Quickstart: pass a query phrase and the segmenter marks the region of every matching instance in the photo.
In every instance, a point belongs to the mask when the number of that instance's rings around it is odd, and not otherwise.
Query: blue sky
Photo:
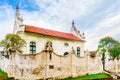
[[[86,49],[93,50],[95,50],[97,47],[99,39],[106,36],[110,36],[118,40],[120,40],[120,0],[0,0],[0,41],[5,35],[6,34],[12,32],[14,23],[15,9],[15,8],[18,2],[20,6],[20,13],[24,20],[24,24],[26,24],[38,26],[45,28],[61,31],[68,32],[70,31],[72,19],[73,20],[75,21],[75,26],[79,29],[81,33],[84,32],[85,32],[86,38]]]

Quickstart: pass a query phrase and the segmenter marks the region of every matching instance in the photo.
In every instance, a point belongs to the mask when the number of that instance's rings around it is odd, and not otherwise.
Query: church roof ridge
[[[71,40],[83,41],[85,41],[76,36],[70,33],[57,31],[56,30],[52,30],[39,27],[29,25],[25,25],[25,32],[30,32],[40,34],[51,36],[56,37],[63,38]]]

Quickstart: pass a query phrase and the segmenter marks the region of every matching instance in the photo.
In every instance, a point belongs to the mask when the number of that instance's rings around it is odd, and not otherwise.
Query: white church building
[[[13,32],[16,34],[18,34],[27,42],[27,46],[25,47],[23,51],[24,51],[23,54],[33,54],[38,53],[45,49],[45,48],[49,47],[49,43],[52,50],[53,51],[58,54],[62,54],[69,53],[73,50],[74,50],[76,55],[79,57],[84,55],[84,48],[85,38],[84,33],[82,34],[77,30],[74,24],[74,20],[72,23],[72,25],[71,29],[69,33],[56,31],[42,28],[34,26],[28,25],[23,24],[23,21],[21,17],[20,19],[19,9],[18,5],[16,9],[16,14],[14,28]]]
[[[93,73],[102,72],[102,68],[101,65],[102,65],[100,56],[96,59],[93,60],[89,58],[86,51],[86,54],[84,49],[85,45],[85,37],[84,33],[81,34],[79,30],[77,30],[74,24],[74,20],[72,23],[71,29],[69,33],[52,30],[47,29],[29,25],[23,24],[23,20],[20,16],[19,11],[19,6],[16,7],[16,12],[14,28],[13,33],[16,34],[20,35],[26,42],[28,44],[23,48],[23,52],[22,54],[18,54],[12,55],[11,59],[7,59],[1,60],[1,62],[3,61],[4,63],[0,65],[3,70],[7,72],[9,77],[14,77],[15,79],[26,80],[34,80],[51,78],[56,79],[60,78],[73,77],[81,75],[84,75],[89,73]],[[6,64],[5,64],[5,60],[6,60],[10,63]],[[93,62],[93,65],[89,65],[92,64]]]

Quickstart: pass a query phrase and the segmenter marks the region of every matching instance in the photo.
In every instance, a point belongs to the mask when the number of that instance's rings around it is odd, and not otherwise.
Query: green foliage
[[[19,35],[15,34],[8,34],[4,37],[6,38],[0,41],[0,47],[4,47],[4,50],[7,54],[11,48],[12,49],[16,51],[18,53],[22,53],[22,49],[21,48],[26,45],[26,44],[25,40],[20,37]]]
[[[106,52],[106,49],[104,48],[100,50],[104,53]]]
[[[109,55],[113,57],[113,59],[117,58],[115,59],[119,59],[120,51],[120,45],[116,45],[116,46],[108,50],[108,52],[111,54]]]
[[[98,44],[99,48],[106,47],[108,49],[114,46],[114,45],[120,43],[111,37],[107,36],[108,37],[105,37],[101,39],[100,38],[99,45]]]
[[[100,39],[99,43],[98,48],[96,51],[96,54],[98,52],[102,53],[102,60],[106,59],[105,58],[105,54],[107,50],[109,52],[111,57],[113,57],[113,59],[118,58],[120,54],[120,45],[119,41],[116,40],[111,37],[107,36],[108,37],[105,37],[101,39]]]

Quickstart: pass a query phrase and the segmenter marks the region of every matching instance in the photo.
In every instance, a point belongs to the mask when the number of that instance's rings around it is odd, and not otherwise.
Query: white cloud
[[[106,36],[110,36],[113,37],[119,35],[120,35],[120,14],[116,15],[115,15],[111,17],[108,17],[104,20],[95,25],[96,26],[92,29],[88,30],[86,35],[88,35],[87,41],[88,40],[87,44],[87,48],[91,49],[92,50],[96,49],[98,44],[98,42],[100,39],[101,38]]]
[[[61,0],[57,3],[58,2],[54,3],[56,2],[51,2],[51,6],[44,8],[45,12],[52,18],[52,16],[56,16],[60,19],[58,21],[63,23],[68,22],[65,20],[69,20],[77,18],[83,15],[86,15],[90,8],[92,8],[93,5],[95,5],[96,0],[90,0],[92,1],[84,0],[79,1],[81,0],[76,0],[72,1],[74,0],[69,0],[69,2],[66,0]],[[41,5],[39,3],[36,4]],[[43,4],[45,4],[44,2]]]
[[[12,15],[14,11],[13,10],[11,6],[7,4],[3,4],[5,5],[0,6],[0,11],[1,9],[0,14],[3,16],[11,16],[11,13]]]
[[[71,0],[67,1],[68,0],[58,0],[60,1],[56,0],[34,0],[35,3],[34,4],[38,6],[39,8],[43,10],[44,11],[40,13],[39,11],[29,12],[24,11],[22,12],[23,14],[24,20],[25,18],[25,23],[29,23],[34,25],[35,23],[35,25],[44,26],[48,28],[49,28],[62,31],[69,31],[71,26],[71,22],[72,20],[87,14],[89,13],[90,9],[94,8],[94,4],[95,6],[98,1],[94,0],[89,0],[91,1],[85,0],[73,0],[75,1]],[[30,0],[32,3],[34,3],[32,2],[34,1]]]
[[[14,20],[14,16],[13,12],[14,12],[11,6],[7,4],[0,6],[0,16],[1,14],[0,19],[0,39],[2,39],[7,33],[11,33],[13,28],[14,23],[13,25]]]

